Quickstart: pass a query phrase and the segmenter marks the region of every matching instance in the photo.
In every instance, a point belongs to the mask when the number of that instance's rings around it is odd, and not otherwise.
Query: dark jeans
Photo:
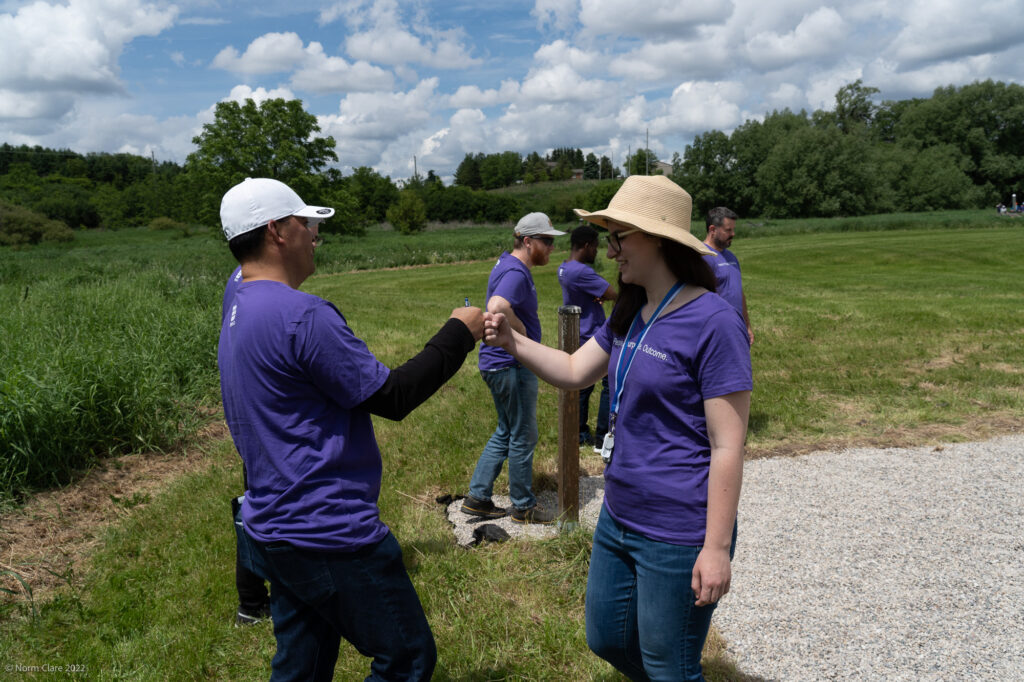
[[[236,566],[235,573],[236,585],[239,601],[239,610],[250,615],[256,615],[269,603],[269,595],[263,579],[248,569],[243,563],[241,553],[236,546]],[[232,513],[237,522],[240,505],[242,497],[232,498]]]
[[[607,374],[601,381],[602,388],[599,398],[599,407],[595,432],[591,438],[589,424],[589,404],[592,393],[596,384],[579,390],[579,423],[580,443],[585,445],[589,442],[600,445],[608,429],[609,413],[609,387]]]
[[[271,582],[271,609],[277,648],[272,664],[271,680],[332,680],[342,636],[363,655],[372,658],[368,680],[430,680],[436,663],[436,646],[420,602],[403,564],[401,549],[391,532],[378,543],[350,553],[331,553],[303,550],[281,542],[262,543],[252,539],[244,529],[239,526],[239,551],[246,566]]]

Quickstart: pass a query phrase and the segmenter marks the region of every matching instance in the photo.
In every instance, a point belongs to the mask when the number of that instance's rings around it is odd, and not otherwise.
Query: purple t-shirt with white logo
[[[596,301],[609,289],[609,283],[597,273],[590,265],[574,260],[567,260],[561,264],[558,270],[558,278],[562,288],[564,305],[575,305],[581,307],[579,342],[581,346],[595,334],[596,330],[605,322],[605,313],[602,305]]]
[[[605,471],[605,505],[617,522],[649,538],[677,545],[703,546],[706,525],[707,490],[710,455],[703,400],[752,388],[751,360],[746,330],[740,316],[721,297],[705,294],[662,316],[651,326],[631,365],[618,406],[613,458]],[[610,356],[608,368],[611,396],[617,392],[615,372],[623,341],[606,323],[594,337]],[[637,325],[630,343],[633,347],[642,330],[642,322]]]
[[[485,301],[489,301],[492,296],[501,296],[509,302],[514,313],[524,325],[528,338],[539,342],[541,338],[541,328],[538,312],[538,302],[536,289],[529,268],[517,258],[506,251],[502,253],[490,274]],[[481,341],[479,352],[478,366],[481,371],[488,371],[516,365],[518,361],[501,348],[488,346]]]
[[[299,547],[327,551],[352,551],[380,540],[389,532],[379,517],[378,503],[382,466],[370,414],[356,408],[382,386],[390,372],[351,331],[341,313],[327,301],[274,281],[254,281],[238,284],[222,324],[218,355],[224,411],[233,439],[247,469],[248,485],[241,513],[249,533],[260,542],[285,541]]]
[[[743,310],[743,301],[742,280],[740,266],[737,258],[730,250],[724,249],[720,252],[709,246],[709,248],[720,255],[714,256],[703,256],[715,275],[717,285],[716,292],[736,309],[742,316]]]

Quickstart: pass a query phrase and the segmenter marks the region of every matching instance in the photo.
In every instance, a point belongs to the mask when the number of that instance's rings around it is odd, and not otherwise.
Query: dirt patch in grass
[[[21,508],[0,515],[0,586],[15,593],[1,595],[6,600],[29,598],[25,584],[31,589],[33,600],[43,598],[56,588],[75,584],[108,525],[148,503],[153,495],[180,476],[200,469],[211,462],[210,449],[202,445],[220,441],[229,436],[224,423],[212,423],[201,432],[196,443],[173,452],[137,454],[111,458],[76,482],[64,488],[34,495]]]

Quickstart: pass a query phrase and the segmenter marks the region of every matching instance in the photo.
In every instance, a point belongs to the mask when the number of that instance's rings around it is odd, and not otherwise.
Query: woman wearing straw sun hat
[[[664,176],[632,176],[624,182],[606,209],[594,212],[576,209],[577,216],[607,230],[607,256],[619,266],[619,298],[606,324],[572,356],[515,333],[501,315],[485,315],[485,342],[503,348],[547,382],[570,390],[591,385],[607,374],[610,380],[610,428],[601,452],[606,462],[604,503],[595,533],[586,594],[586,628],[589,647],[633,680],[703,680],[700,656],[716,603],[729,590],[746,429],[752,385],[750,355],[744,323],[735,309],[714,293],[715,278],[701,256],[711,253],[690,231],[691,195]]]

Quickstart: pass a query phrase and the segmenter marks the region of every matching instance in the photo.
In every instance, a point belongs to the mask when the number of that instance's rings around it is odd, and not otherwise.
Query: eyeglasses
[[[624,238],[634,233],[642,231],[637,228],[616,232],[609,232],[605,237],[608,245],[616,254],[621,253],[621,243]]]
[[[313,219],[292,215],[280,220],[284,221],[293,219],[309,231],[311,232],[313,228],[319,225],[322,221],[317,219]],[[312,238],[314,247],[320,247],[324,242],[324,238],[318,234]]]
[[[548,247],[552,247],[554,243],[554,237],[538,236],[531,236],[530,239],[539,241]]]

